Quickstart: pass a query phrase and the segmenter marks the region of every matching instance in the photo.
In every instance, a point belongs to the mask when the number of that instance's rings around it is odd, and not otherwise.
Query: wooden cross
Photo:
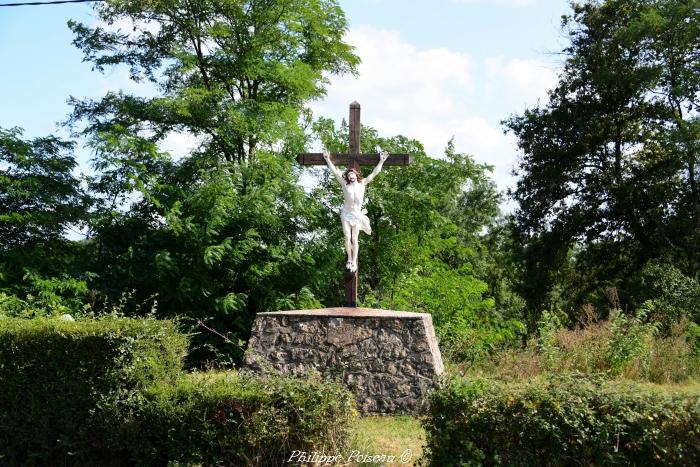
[[[360,104],[355,101],[350,104],[349,125],[349,153],[345,154],[331,153],[331,161],[336,165],[343,165],[349,168],[354,168],[359,171],[361,166],[369,166],[378,164],[380,155],[378,153],[364,154],[360,154]],[[345,271],[346,307],[357,307],[358,271],[353,272]],[[308,166],[321,165],[326,165],[324,158],[322,153],[304,153],[297,156],[296,160],[302,165]],[[411,164],[411,157],[407,154],[390,154],[383,164],[386,166],[401,166]]]

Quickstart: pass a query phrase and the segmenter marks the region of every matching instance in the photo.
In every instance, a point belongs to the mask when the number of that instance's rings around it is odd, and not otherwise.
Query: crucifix
[[[364,187],[380,172],[382,165],[410,165],[411,159],[408,154],[388,154],[382,151],[377,153],[365,154],[360,154],[360,104],[355,102],[350,104],[349,129],[349,154],[309,153],[299,154],[296,159],[302,165],[308,166],[321,165],[328,165],[343,189],[345,203],[341,212],[341,219],[345,236],[345,244],[348,257],[345,275],[346,307],[357,307],[358,276],[357,259],[359,240],[359,230],[371,233],[368,217],[361,213],[361,205],[364,198]],[[372,166],[376,166],[372,173],[363,180],[359,171],[361,166]],[[343,175],[335,168],[335,164],[347,166],[347,171]]]

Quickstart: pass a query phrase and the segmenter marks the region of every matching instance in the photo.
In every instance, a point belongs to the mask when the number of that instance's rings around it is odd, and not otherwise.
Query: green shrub
[[[662,384],[687,382],[700,379],[700,326],[683,317],[662,332],[658,323],[645,321],[646,309],[639,309],[635,315],[624,314],[614,309],[608,319],[600,321],[589,321],[570,329],[561,327],[557,317],[548,312],[543,313],[539,325],[539,335],[529,339],[525,347],[506,349],[475,366],[468,362],[459,362],[454,366],[463,374],[486,375],[503,380],[518,380],[542,374],[580,373],[602,375],[609,379],[621,378]]]
[[[11,292],[0,291],[0,315],[24,318],[58,316],[67,313],[75,315],[82,315],[89,307],[86,302],[89,291],[86,281],[66,276],[45,278],[34,272],[26,272],[15,288],[15,292],[22,292],[20,297]]]
[[[558,360],[559,354],[559,350],[557,346],[557,332],[562,326],[561,320],[556,313],[548,311],[543,312],[540,320],[538,323],[538,347],[543,357],[545,368],[552,369]]]
[[[433,395],[430,414],[426,421],[427,451],[431,464],[435,466],[496,464],[511,465],[700,465],[700,395],[696,394],[668,393],[657,387],[632,383],[606,382],[600,379],[570,376],[531,380],[527,383],[504,383],[491,380],[452,379]]]
[[[693,323],[688,323],[686,333],[692,347],[692,352],[695,356],[700,358],[700,325]]]
[[[689,380],[700,380],[700,355],[697,351],[697,337],[693,334],[698,326],[683,319],[671,326],[666,336],[656,338],[653,342],[649,359],[648,372],[648,380],[652,382],[662,384],[687,382]]]
[[[177,331],[175,323],[168,321],[142,320],[109,317],[97,320],[64,321],[56,319],[38,318],[30,320],[0,317],[0,465],[32,465],[102,463],[119,458],[110,439],[113,426],[120,426],[120,420],[114,419],[138,399],[142,390],[156,381],[171,380],[181,373],[181,360],[187,349],[187,339]],[[105,407],[121,409],[104,411]]]
[[[640,289],[639,296],[647,298],[643,306],[650,308],[652,312],[650,318],[661,323],[667,327],[685,317],[690,320],[696,322],[700,321],[700,314],[697,305],[700,300],[700,284],[696,279],[684,275],[680,270],[670,263],[658,260],[651,260],[644,267],[641,272]]]
[[[205,375],[190,375],[174,384],[155,385],[146,391],[135,421],[123,444],[131,446],[135,465],[166,465],[173,462],[202,465],[283,465],[294,450],[334,453],[344,452],[353,413],[352,396],[348,391],[335,384],[318,380],[273,378],[255,378],[230,374]]]
[[[634,359],[647,368],[653,340],[653,336],[657,333],[657,323],[644,323],[646,313],[644,309],[640,309],[634,316],[626,315],[617,310],[613,310],[611,318],[611,337],[608,343],[607,354],[610,370],[613,375],[621,374],[625,366]],[[641,373],[647,373],[645,367]]]
[[[175,322],[108,317],[101,319],[72,322],[43,318],[28,320],[0,316],[0,465],[166,465],[174,463],[216,465],[280,465],[294,450],[340,452],[346,447],[348,422],[354,413],[351,394],[341,386],[313,379],[256,378],[214,373],[187,375],[181,371],[181,361],[187,349],[187,339],[177,331]]]
[[[471,267],[465,266],[458,269],[450,269],[438,263],[432,262],[425,266],[417,268],[401,277],[396,291],[376,305],[383,308],[430,313],[440,342],[443,357],[446,361],[472,364],[482,361],[499,349],[518,340],[526,328],[523,323],[514,319],[505,319],[494,310],[494,299],[485,297],[488,287],[486,283],[473,277]]]

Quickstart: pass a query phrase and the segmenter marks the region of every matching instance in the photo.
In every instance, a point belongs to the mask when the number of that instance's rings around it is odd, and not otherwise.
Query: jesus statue
[[[346,268],[351,272],[357,271],[357,263],[359,247],[358,231],[363,231],[367,234],[371,234],[371,228],[368,217],[362,211],[362,205],[364,200],[365,188],[379,173],[389,154],[385,151],[379,150],[380,156],[379,162],[369,176],[363,179],[356,168],[350,166],[343,174],[338,170],[331,160],[329,152],[323,151],[323,158],[342,188],[344,198],[344,202],[341,212],[341,221],[345,240],[344,243],[347,256]]]

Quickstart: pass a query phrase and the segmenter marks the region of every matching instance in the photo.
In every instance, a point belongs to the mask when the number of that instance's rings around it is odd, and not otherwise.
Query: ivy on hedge
[[[573,375],[541,378],[524,383],[506,383],[483,379],[470,381],[460,378],[452,379],[433,395],[430,414],[425,423],[427,434],[427,454],[433,466],[464,465],[687,465],[700,465],[700,396],[696,394],[670,393],[660,388],[628,382],[608,382],[594,377]]]

